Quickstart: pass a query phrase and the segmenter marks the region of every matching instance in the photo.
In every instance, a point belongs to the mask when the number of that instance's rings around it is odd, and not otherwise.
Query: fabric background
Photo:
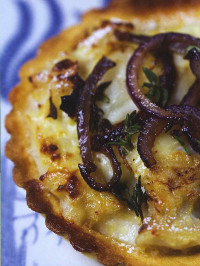
[[[18,72],[22,64],[31,58],[35,56],[38,46],[47,39],[57,34],[61,30],[80,21],[82,13],[89,9],[104,6],[110,1],[107,0],[6,0],[1,0],[1,14],[0,18],[1,22],[1,36],[0,41],[1,63],[1,196],[1,200],[2,252],[2,266],[83,266],[85,265],[90,266],[101,265],[94,260],[89,258],[74,250],[69,243],[53,233],[45,227],[44,218],[27,207],[25,197],[25,192],[14,184],[12,177],[12,171],[13,165],[11,161],[6,158],[4,154],[5,144],[8,140],[9,136],[6,132],[4,126],[5,115],[12,109],[7,99],[9,91],[19,82]]]

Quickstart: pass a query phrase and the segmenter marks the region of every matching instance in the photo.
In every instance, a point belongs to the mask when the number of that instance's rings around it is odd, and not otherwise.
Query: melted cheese
[[[178,249],[200,245],[200,220],[192,216],[194,203],[200,196],[200,159],[198,155],[193,153],[192,156],[188,156],[176,140],[168,134],[161,134],[156,140],[153,151],[159,167],[151,171],[145,167],[136,149],[130,152],[127,158],[132,168],[136,180],[141,174],[144,187],[151,199],[144,222],[146,227],[138,235],[138,229],[142,224],[140,218],[136,217],[135,213],[129,210],[126,204],[121,202],[110,193],[100,193],[89,188],[80,175],[78,169],[78,164],[81,160],[78,144],[76,122],[59,109],[61,96],[72,93],[72,85],[67,79],[59,81],[55,73],[51,70],[55,63],[54,61],[38,75],[36,72],[33,78],[34,87],[28,98],[26,112],[26,120],[30,128],[29,133],[32,140],[30,152],[34,157],[40,176],[46,174],[42,182],[53,195],[60,200],[62,215],[68,219],[91,228],[122,243],[141,246],[164,246]],[[117,63],[116,67],[108,71],[102,81],[112,81],[111,85],[107,88],[105,93],[110,99],[110,103],[102,102],[98,103],[104,112],[104,116],[114,123],[122,121],[127,114],[137,109],[127,93],[125,82],[125,74],[127,63],[136,46],[129,44],[121,44],[114,39],[112,32],[112,27],[108,26],[97,30],[90,36],[80,43],[70,55],[71,59],[79,62],[79,70],[82,77],[86,78],[98,60],[105,55]],[[188,62],[175,55],[175,61],[178,71],[177,89],[173,98],[173,102],[178,103],[194,80],[189,68]],[[101,168],[100,172],[109,178],[113,173],[108,159],[103,154],[96,154],[96,161]],[[57,187],[66,185],[74,174],[78,178],[77,197],[70,197],[70,191],[59,191]],[[200,28],[190,22],[187,28],[180,29],[181,31],[200,36]],[[58,112],[57,120],[49,117],[49,99],[50,95]],[[154,21],[144,29],[142,33],[155,34],[159,29]],[[122,178],[134,182],[134,176],[124,170]],[[144,64],[150,65],[152,59],[149,57]],[[50,145],[57,146],[54,151],[49,150]],[[132,140],[135,147],[137,140],[137,135]],[[171,29],[161,28],[164,32]],[[140,32],[136,26],[136,31]]]

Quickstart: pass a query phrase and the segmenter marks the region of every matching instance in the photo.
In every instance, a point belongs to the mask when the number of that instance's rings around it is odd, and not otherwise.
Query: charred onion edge
[[[165,120],[160,119],[153,117],[151,117],[146,120],[144,125],[138,137],[137,148],[139,154],[142,160],[147,168],[151,168],[152,166],[156,164],[156,160],[154,158],[152,150],[156,137],[160,134],[161,134],[164,129],[167,125],[167,121]]]
[[[149,117],[145,122],[140,132],[138,137],[137,148],[139,154],[146,167],[149,168],[156,164],[156,160],[154,158],[152,150],[156,137],[161,133],[167,125],[169,123],[165,120],[160,119],[153,117]],[[174,90],[176,77],[176,71],[172,56],[170,52],[166,50],[165,51],[161,51],[157,52],[157,58],[160,59],[164,66],[165,71],[164,75],[162,75],[165,79],[166,80],[165,84],[165,88],[166,88],[169,94]]]
[[[152,150],[154,142],[156,138],[164,129],[167,125],[168,121],[151,117],[145,122],[145,123],[139,135],[138,139],[137,148],[141,158],[145,165],[145,166],[149,168],[156,164],[156,161],[153,156]],[[197,102],[200,97],[200,81],[196,80],[182,100],[181,105],[187,105],[194,106],[198,103]],[[183,126],[183,130],[187,136],[189,142],[193,149],[197,151],[198,153],[198,144],[199,146],[198,139],[200,138],[194,138],[190,132],[188,126]]]
[[[188,46],[189,44],[196,45],[200,46],[200,40],[193,37],[189,35],[176,33],[168,33],[164,34],[159,34],[152,37],[147,41],[143,36],[139,36],[142,43],[136,50],[130,60],[127,66],[127,87],[130,95],[132,99],[135,103],[141,110],[159,118],[166,119],[170,119],[179,123],[183,120],[188,120],[187,117],[188,116],[187,112],[182,109],[181,113],[178,112],[174,113],[177,108],[166,108],[164,109],[151,102],[141,91],[139,87],[138,80],[138,72],[142,64],[143,60],[147,53],[153,50],[159,49],[163,47],[168,48],[175,43],[180,43],[182,42]],[[160,134],[167,124],[167,122],[163,121],[159,123],[155,117],[147,121],[141,133],[138,140],[138,151],[145,165],[149,168],[156,163],[152,153],[152,149],[156,136]],[[184,130],[192,147],[195,151],[199,152],[199,144],[198,137],[194,137],[193,135],[199,135],[194,132],[198,129],[198,125],[200,122],[200,117],[198,117],[197,127],[191,126],[191,122],[187,121],[187,126],[184,126]],[[199,64],[199,55],[194,48],[189,53],[188,57],[192,71],[197,78],[199,74],[197,74],[200,67]],[[136,37],[136,36],[128,34],[120,35],[121,33],[115,31],[115,36],[117,32],[118,39],[122,37],[127,40],[134,42]],[[157,130],[150,127],[158,126]],[[193,110],[195,114],[196,112]]]
[[[196,106],[200,98],[200,78],[199,80],[197,79],[189,89],[187,93],[183,98],[181,102],[181,105],[187,105]]]
[[[117,160],[112,148],[108,145],[104,144],[105,145],[101,146],[100,150],[95,150],[102,153],[108,157],[111,163],[111,165],[113,169],[113,176],[110,182],[103,184],[96,182],[93,177],[89,175],[92,172],[96,171],[97,168],[95,164],[90,161],[83,165],[79,164],[80,173],[86,182],[91,188],[96,190],[99,191],[111,191],[114,185],[116,185],[119,181],[122,173],[121,170],[120,164]]]
[[[174,119],[174,115],[166,109],[160,107],[150,101],[142,92],[138,83],[138,77],[139,71],[142,66],[143,60],[148,52],[163,48],[167,48],[170,44],[175,43],[185,42],[189,45],[196,45],[200,47],[200,40],[193,37],[189,35],[178,33],[174,33],[170,32],[168,33],[155,35],[147,42],[143,43],[137,48],[132,56],[129,61],[127,66],[126,79],[127,86],[129,94],[132,99],[138,107],[138,108],[147,113],[151,115],[159,118],[170,119]],[[182,115],[176,114],[176,119],[182,119]]]
[[[183,126],[183,131],[187,137],[188,141],[193,149],[195,151],[199,153],[200,153],[200,141],[199,143],[200,135],[200,111],[198,108],[188,105],[184,105],[180,106],[174,106],[166,107],[174,113],[184,114],[183,115],[183,120],[178,122]]]
[[[107,191],[111,190],[114,185],[119,182],[121,175],[121,171],[120,164],[117,160],[115,155],[111,147],[104,145],[98,150],[107,155],[111,162],[113,170],[113,175],[110,182],[103,184],[97,182],[98,178],[95,178],[89,175],[97,170],[97,166],[93,163],[92,150],[90,136],[90,130],[89,126],[90,122],[91,107],[95,97],[96,87],[99,80],[101,80],[106,71],[115,66],[115,63],[103,56],[96,65],[86,81],[82,92],[80,96],[78,109],[77,116],[77,126],[79,143],[81,156],[84,163],[78,165],[82,176],[89,186],[93,189],[100,191]]]
[[[67,113],[69,117],[73,118],[76,114],[77,110],[78,101],[81,91],[83,88],[85,83],[84,82],[81,77],[77,74],[74,76],[69,77],[69,80],[74,84],[74,88],[71,94],[72,95],[69,95],[61,96],[61,102],[60,109],[66,113]]]
[[[153,36],[142,35],[129,32],[122,31],[118,29],[115,29],[114,32],[115,37],[120,41],[126,41],[131,42],[135,44],[141,44],[145,42],[148,42]],[[185,55],[186,50],[188,46],[188,42],[183,43],[182,41],[176,41],[178,42],[171,43],[168,48],[169,48],[170,51],[173,52],[180,54]],[[200,42],[200,39],[186,34],[183,34],[189,36],[195,41]]]
[[[150,38],[149,36],[136,34],[129,32],[119,31],[121,30],[115,29],[114,32],[115,37],[120,41],[126,41],[131,42],[136,44],[140,44],[144,42],[148,42]]]

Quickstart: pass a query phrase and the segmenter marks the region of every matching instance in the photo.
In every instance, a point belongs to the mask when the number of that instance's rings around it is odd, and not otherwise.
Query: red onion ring
[[[115,37],[120,41],[126,41],[131,42],[136,44],[140,44],[146,42],[147,42],[154,36],[150,36],[138,34],[133,34],[135,33],[121,31],[117,29],[115,29],[114,32]],[[190,35],[184,34],[186,36],[187,42],[183,43],[184,42],[179,42],[171,43],[168,48],[169,50],[169,51],[184,55],[188,46],[191,42],[198,43],[200,43],[200,39],[198,38],[196,38]]]
[[[152,151],[153,146],[156,138],[166,127],[168,123],[166,120],[159,119],[151,117],[145,122],[145,123],[139,135],[138,139],[137,148],[141,158],[144,163],[146,167],[150,168],[154,165],[156,164],[156,160],[154,158]],[[196,80],[192,86],[190,88],[187,94],[186,94],[181,102],[181,105],[186,105],[195,106],[200,98],[200,81]],[[200,133],[200,128],[197,132],[196,130],[198,129],[191,129],[191,128],[193,124],[189,126],[191,127],[185,126],[183,126],[183,130],[186,134],[189,142],[193,149],[197,151],[198,153],[199,149],[199,144],[198,139],[199,141],[200,137],[198,134],[194,139],[194,137],[197,133],[198,132]],[[191,130],[192,130],[192,134],[191,135]]]
[[[110,159],[113,170],[113,175],[111,181],[105,184],[100,183],[95,180],[99,180],[89,174],[96,171],[97,167],[93,162],[93,159],[91,150],[92,150],[90,138],[90,130],[89,126],[90,122],[90,118],[92,103],[93,105],[95,95],[97,82],[101,80],[106,71],[115,66],[115,63],[105,57],[103,57],[96,65],[86,81],[82,92],[80,96],[78,111],[77,116],[77,122],[78,136],[81,156],[84,163],[78,165],[82,176],[89,186],[93,189],[100,191],[107,191],[111,190],[114,185],[118,183],[121,176],[121,171],[120,164],[117,160],[112,148],[106,145],[102,145],[101,147],[96,148],[96,151],[100,151],[106,155]]]
[[[95,172],[97,168],[95,164],[91,161],[87,161],[83,164],[79,164],[79,169],[82,176],[86,182],[91,188],[101,192],[104,191],[110,191],[119,181],[122,173],[121,171],[120,164],[117,160],[112,148],[108,145],[104,145],[106,144],[102,145],[100,149],[96,150],[97,151],[102,153],[108,157],[111,163],[113,170],[113,176],[110,182],[103,184],[95,181],[94,177],[90,176],[90,173]]]
[[[127,66],[126,79],[128,91],[132,99],[138,107],[141,110],[159,118],[171,119],[175,118],[174,117],[171,112],[158,106],[154,103],[153,103],[144,95],[140,89],[138,82],[138,74],[139,70],[142,65],[144,59],[148,52],[167,47],[172,43],[185,42],[191,45],[200,45],[200,41],[192,36],[178,33],[167,33],[165,34],[159,34],[154,36],[147,42],[141,44],[136,50],[130,59]],[[182,118],[178,113],[176,118]]]
[[[147,120],[146,120],[144,125],[138,137],[137,148],[139,154],[142,160],[147,168],[151,168],[152,166],[156,164],[156,160],[155,160],[153,155],[152,150],[156,137],[161,134],[164,129],[167,125],[168,124],[166,120],[159,119],[154,117],[151,117]]]
[[[185,132],[189,142],[191,146],[194,150],[198,152],[200,151],[200,146],[199,148],[200,142],[199,144],[200,136],[200,125],[198,122],[200,121],[197,121],[198,128],[194,127],[194,123],[191,123],[191,120],[190,123],[190,127],[186,126],[183,127],[183,131]],[[200,99],[200,80],[196,80],[192,86],[190,88],[188,92],[184,97],[181,103],[183,105],[185,105],[196,106],[198,102]]]
[[[140,132],[138,137],[137,148],[139,154],[146,167],[149,168],[156,164],[156,160],[154,158],[152,151],[153,146],[156,138],[164,129],[167,125],[169,123],[165,120],[151,117],[150,118],[146,120]],[[165,51],[165,53],[161,53],[161,54],[160,58],[164,65],[165,71],[164,80],[165,78],[165,86],[169,93],[169,96],[171,91],[173,91],[174,87],[175,87],[176,71],[172,56],[170,53]]]
[[[200,40],[189,35],[185,35],[177,33],[168,33],[166,34],[162,34],[156,35],[150,38],[148,42],[143,42],[138,48],[133,55],[129,61],[127,68],[127,87],[130,95],[132,99],[139,108],[156,117],[150,119],[148,119],[139,135],[137,148],[140,155],[145,165],[149,168],[156,163],[152,153],[152,149],[155,139],[163,130],[166,126],[168,121],[154,118],[170,119],[172,121],[183,125],[185,124],[188,126],[184,126],[184,131],[187,136],[192,148],[198,152],[200,152],[198,134],[194,132],[199,132],[200,130],[198,125],[200,125],[200,116],[196,117],[196,121],[195,126],[190,122],[191,118],[194,122],[194,115],[198,111],[191,107],[190,110],[193,114],[192,118],[187,111],[190,107],[181,108],[181,110],[175,107],[162,109],[158,106],[150,101],[141,91],[138,84],[138,72],[147,53],[153,50],[162,48],[163,47],[168,47],[172,44],[186,41],[187,45],[195,44],[200,46]],[[193,72],[197,77],[197,71],[199,67],[199,55],[195,55],[195,59],[193,54],[189,64],[193,64]],[[196,88],[197,84],[195,83],[194,87]],[[194,93],[194,89],[191,89],[192,92]]]
[[[169,111],[170,110],[175,114],[177,113],[182,114],[183,118],[182,121],[179,121],[179,125],[180,123],[183,127],[183,130],[186,135],[191,146],[196,152],[200,153],[200,141],[199,143],[200,137],[200,110],[195,107],[193,107],[189,105],[183,105],[181,106],[173,106],[167,107]]]
[[[117,29],[115,29],[114,32],[115,37],[120,41],[126,41],[131,42],[137,44],[141,44],[145,42],[148,42],[153,36],[142,35],[134,34],[135,33],[121,31]],[[181,41],[174,42],[170,44],[169,45],[168,49],[172,52],[174,52],[180,54],[185,55],[186,50],[188,46],[191,43],[196,43],[197,45],[200,43],[200,39],[198,38],[196,38],[190,35],[184,34],[186,41],[184,41],[184,43]],[[169,34],[171,34],[170,32]],[[177,32],[176,34],[178,34]]]

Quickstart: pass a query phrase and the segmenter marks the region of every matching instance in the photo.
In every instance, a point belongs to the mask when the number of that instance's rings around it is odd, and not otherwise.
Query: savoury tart
[[[200,88],[200,39],[200,1],[149,1],[113,0],[106,9],[93,10],[85,14],[80,24],[64,31],[41,45],[35,58],[24,65],[20,71],[20,83],[10,92],[9,99],[13,107],[6,119],[6,128],[12,136],[6,147],[6,154],[15,164],[13,173],[16,184],[27,191],[27,204],[33,210],[43,214],[46,218],[46,226],[54,232],[68,239],[77,251],[93,253],[100,262],[107,265],[199,265],[200,255],[200,164],[199,146],[200,118],[199,112]]]

